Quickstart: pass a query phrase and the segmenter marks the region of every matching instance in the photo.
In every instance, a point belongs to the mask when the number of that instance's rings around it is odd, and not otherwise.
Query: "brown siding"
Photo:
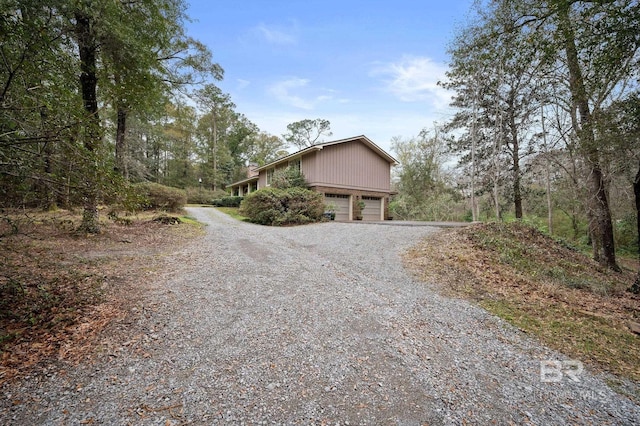
[[[303,158],[303,165],[305,176],[311,186],[330,186],[375,191],[390,192],[390,164],[361,142],[353,142],[328,146],[323,149]]]
[[[301,160],[301,164],[302,172],[307,182],[311,182],[316,180],[318,175],[317,170],[317,154],[319,154],[315,151],[303,156]]]

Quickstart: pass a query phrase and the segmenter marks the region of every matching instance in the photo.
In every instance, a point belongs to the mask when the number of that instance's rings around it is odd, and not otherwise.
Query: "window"
[[[290,168],[297,171],[299,174],[301,171],[301,160],[302,159],[299,158],[289,161],[288,166]]]
[[[269,186],[271,185],[273,178],[274,172],[274,168],[270,168],[272,169],[268,169],[266,173],[266,185]]]

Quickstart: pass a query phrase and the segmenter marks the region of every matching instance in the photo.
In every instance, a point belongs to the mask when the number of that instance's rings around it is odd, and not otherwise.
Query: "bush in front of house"
[[[299,170],[292,167],[288,167],[284,169],[279,169],[274,172],[271,182],[271,186],[275,188],[284,189],[292,188],[296,187],[305,188],[305,190],[309,186],[303,173]]]
[[[298,187],[284,189],[274,188],[265,188],[249,194],[244,198],[240,208],[240,213],[252,222],[264,225],[276,226],[289,225],[296,225],[322,221],[324,206],[322,194]]]
[[[167,186],[151,182],[145,182],[143,183],[135,184],[136,190],[145,199],[144,206],[145,209],[150,210],[157,209],[171,211],[175,212],[181,210],[185,205],[187,201],[187,196],[185,191],[181,189]]]
[[[224,197],[215,199],[211,202],[214,207],[239,207],[244,197],[240,196],[228,196]]]

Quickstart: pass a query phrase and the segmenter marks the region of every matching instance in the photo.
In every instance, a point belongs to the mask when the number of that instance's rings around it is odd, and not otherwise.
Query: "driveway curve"
[[[587,372],[567,374],[565,358],[468,302],[441,297],[431,286],[418,281],[402,268],[400,256],[404,250],[433,233],[437,228],[368,225],[331,222],[298,227],[272,228],[238,222],[213,209],[191,208],[188,213],[207,225],[206,234],[169,259],[164,273],[155,277],[131,313],[130,340],[105,350],[97,362],[31,377],[6,392],[0,407],[0,424],[351,424],[430,425],[449,424],[640,424],[640,407],[611,390],[601,377]],[[540,361],[552,361],[546,365],[542,378]]]

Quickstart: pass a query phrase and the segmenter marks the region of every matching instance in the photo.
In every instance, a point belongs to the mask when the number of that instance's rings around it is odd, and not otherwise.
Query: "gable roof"
[[[325,142],[310,146],[269,163],[256,169],[258,172],[288,161],[299,156],[302,156],[308,153],[321,150],[325,147],[359,140],[392,165],[398,165],[398,161],[385,151],[365,136],[363,135],[333,141]]]

